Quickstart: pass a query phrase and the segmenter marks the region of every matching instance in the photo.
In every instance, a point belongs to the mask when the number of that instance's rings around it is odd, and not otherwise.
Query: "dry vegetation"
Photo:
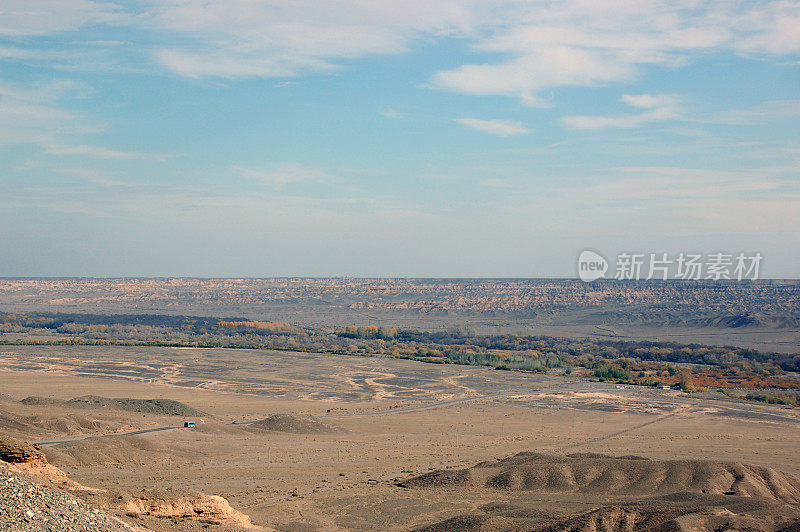
[[[545,373],[552,370],[567,371],[582,367],[580,374],[603,380],[650,386],[670,385],[691,392],[707,388],[776,389],[800,389],[800,381],[794,373],[800,372],[800,354],[772,353],[743,348],[632,341],[568,339],[542,336],[498,335],[480,335],[463,328],[434,332],[373,326],[349,326],[336,330],[314,329],[295,326],[286,323],[158,315],[15,314],[0,314],[0,343],[10,344],[81,345],[135,345],[264,349],[403,358],[425,362],[487,366],[497,369]]]

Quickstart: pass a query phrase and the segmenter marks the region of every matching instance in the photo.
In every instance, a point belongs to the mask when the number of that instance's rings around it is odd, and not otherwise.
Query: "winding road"
[[[460,398],[417,406],[389,409],[380,411],[364,412],[345,414],[331,414],[320,417],[333,418],[355,417],[381,415],[396,413],[419,411],[479,400],[515,395],[515,393],[500,393],[487,395]],[[152,428],[126,432],[120,432],[107,434],[84,436],[72,439],[32,442],[36,445],[43,446],[64,444],[96,437],[107,437],[137,435],[170,430],[189,428],[182,426],[164,426]],[[235,421],[230,424],[234,425],[245,425],[255,423],[261,420],[249,420],[247,421]]]
[[[155,432],[178,429],[189,428],[182,426],[164,426],[147,429],[142,429],[133,431],[96,435],[83,436],[81,437],[71,439],[37,442],[32,442],[33,444],[41,446],[46,445],[55,445],[79,441],[95,437],[107,437],[118,436],[137,435]]]

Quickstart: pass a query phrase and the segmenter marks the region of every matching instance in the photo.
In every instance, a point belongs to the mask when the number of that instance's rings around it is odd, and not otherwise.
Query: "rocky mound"
[[[264,419],[250,424],[244,425],[245,429],[252,432],[280,432],[302,434],[318,434],[342,432],[340,428],[321,421],[317,418],[313,416],[288,414],[274,414]]]
[[[226,499],[219,496],[200,493],[195,495],[187,495],[176,498],[160,493],[152,492],[140,498],[128,500],[125,504],[125,512],[131,516],[149,516],[174,519],[188,519],[201,521],[205,523],[225,524],[248,528],[255,528],[248,516],[231,507]]]
[[[417,529],[426,532],[478,532],[511,531],[542,532],[693,532],[716,531],[783,532],[795,532],[800,529],[800,520],[796,517],[786,516],[784,509],[770,508],[765,511],[756,510],[753,515],[747,515],[748,510],[737,513],[728,508],[725,503],[713,504],[702,504],[691,507],[678,507],[662,504],[638,505],[608,505],[565,518],[557,516],[557,512],[545,512],[526,508],[522,505],[486,505],[476,512],[455,517]]]
[[[669,528],[682,513],[678,510],[666,508],[658,509],[642,507],[621,507],[607,506],[568,518],[558,517],[551,513],[526,510],[522,508],[508,505],[486,505],[480,509],[480,513],[475,513],[459,516],[419,529],[427,532],[440,531],[500,531],[521,530],[543,532],[632,532],[644,530],[683,530],[679,528]]]
[[[205,416],[206,414],[194,408],[174,400],[164,399],[109,398],[98,396],[87,395],[63,402],[64,406],[79,408],[108,408],[134,412],[187,417],[196,417]]]
[[[213,523],[239,528],[256,528],[248,516],[232,508],[225,498],[201,493],[177,496],[156,492],[149,492],[135,496],[90,489],[67,478],[63,471],[50,464],[38,446],[24,441],[3,437],[0,441],[0,529],[12,531],[48,530],[54,532],[81,530],[87,532],[111,530],[132,530],[126,524],[112,517],[108,517],[86,503],[46,486],[62,488],[103,507],[120,510],[135,518],[168,518],[174,524],[183,519],[202,523],[204,528]],[[131,449],[149,446],[145,439],[134,437],[122,437],[122,452],[131,460]],[[82,441],[64,445],[86,444],[81,448],[73,450],[88,454],[82,461],[92,463],[97,442]]]
[[[30,396],[21,400],[20,402],[26,405],[31,406],[50,406],[63,405],[64,401],[59,399],[48,397],[34,396]]]
[[[46,458],[41,450],[37,445],[13,438],[3,436],[0,440],[0,460],[5,462],[14,464],[27,463],[46,463]]]
[[[557,456],[535,453],[519,453],[505,459],[480,463],[470,468],[457,470],[440,470],[398,481],[397,485],[404,488],[434,490],[465,490],[502,501],[511,493],[513,504],[498,502],[487,503],[476,511],[431,525],[422,530],[556,530],[560,531],[687,530],[782,530],[792,526],[800,528],[800,479],[770,468],[731,462],[680,460],[651,460],[638,457],[615,457],[592,454]],[[576,515],[560,515],[542,504],[551,494],[558,499],[571,492],[584,501],[598,504],[594,510]]]
[[[25,473],[33,477],[38,481],[64,488],[75,490],[87,490],[90,489],[70,480],[62,470],[48,463],[45,454],[37,445],[24,441],[4,436],[0,438],[0,462],[7,464],[13,472]]]
[[[494,462],[485,462],[468,469],[453,471],[436,471],[397,482],[400,487],[426,488],[459,485],[471,485],[507,491],[575,492],[609,495],[659,496],[672,493],[696,493],[750,497],[800,505],[800,479],[770,468],[731,462],[720,462],[696,460],[644,460],[638,457],[620,458],[598,455],[553,456],[534,453],[520,453],[511,457]]]
[[[397,482],[398,486],[406,488],[420,488],[443,487],[457,485],[463,485],[471,483],[472,479],[471,473],[469,469],[461,470],[437,470]]]

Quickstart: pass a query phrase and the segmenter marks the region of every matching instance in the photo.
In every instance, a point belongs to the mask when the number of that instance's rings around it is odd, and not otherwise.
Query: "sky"
[[[576,277],[576,256],[587,247],[611,257],[620,252],[760,252],[763,277],[800,278],[800,1],[404,0],[164,0],[158,1],[0,0],[0,276],[193,276]]]

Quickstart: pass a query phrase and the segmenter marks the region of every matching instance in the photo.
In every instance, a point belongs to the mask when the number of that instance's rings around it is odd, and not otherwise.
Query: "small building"
[[[665,390],[669,390],[672,388],[668,385],[662,385],[661,384],[660,389]]]
[[[185,421],[184,424],[184,428],[195,428],[196,426],[196,422],[192,421]]]

